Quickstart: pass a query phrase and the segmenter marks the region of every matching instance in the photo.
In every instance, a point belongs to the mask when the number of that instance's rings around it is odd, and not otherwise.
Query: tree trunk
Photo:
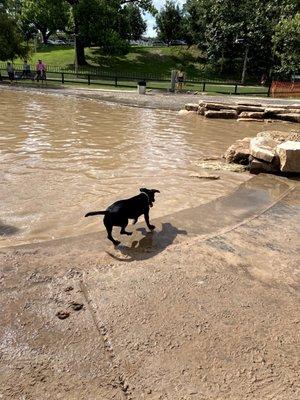
[[[76,35],[75,38],[75,66],[80,66],[85,65],[87,64],[85,56],[84,48],[84,44],[80,37]]]
[[[40,28],[41,35],[42,33],[43,44],[47,45],[48,43],[49,36],[47,34],[47,30],[41,30]]]

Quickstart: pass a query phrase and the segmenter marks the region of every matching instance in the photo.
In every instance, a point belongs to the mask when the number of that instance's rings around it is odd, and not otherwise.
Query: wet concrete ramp
[[[148,255],[162,251],[168,246],[185,238],[195,236],[201,236],[203,240],[223,233],[233,229],[265,212],[286,197],[290,192],[294,190],[296,182],[270,175],[265,175],[261,174],[240,185],[239,188],[227,196],[218,198],[214,201],[169,215],[163,217],[153,221],[157,229],[149,233],[141,223],[132,237],[128,238],[121,237],[122,243],[119,247],[120,251],[135,258],[139,257],[139,250],[141,253],[140,258],[147,257],[147,254],[142,254],[145,250]]]

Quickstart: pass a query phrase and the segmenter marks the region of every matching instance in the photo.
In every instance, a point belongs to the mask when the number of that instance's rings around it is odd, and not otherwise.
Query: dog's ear
[[[146,188],[145,188],[140,188],[140,192],[145,192],[146,194],[147,190]]]
[[[155,189],[151,189],[152,192],[155,193],[160,193],[160,191]]]

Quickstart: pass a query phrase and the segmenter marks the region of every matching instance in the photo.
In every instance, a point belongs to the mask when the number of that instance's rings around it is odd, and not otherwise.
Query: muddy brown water
[[[115,200],[135,195],[140,187],[158,188],[161,192],[151,212],[152,219],[206,203],[230,192],[250,176],[229,172],[211,172],[221,176],[218,180],[198,179],[189,175],[203,172],[195,165],[201,158],[220,156],[228,146],[237,139],[253,135],[262,130],[270,129],[291,130],[291,125],[282,123],[269,126],[263,123],[241,124],[234,121],[215,121],[205,120],[196,115],[185,117],[179,116],[176,112],[135,108],[64,96],[0,90],[0,240],[0,247],[73,236],[103,230],[98,218],[85,219],[83,215],[88,211],[104,209]]]

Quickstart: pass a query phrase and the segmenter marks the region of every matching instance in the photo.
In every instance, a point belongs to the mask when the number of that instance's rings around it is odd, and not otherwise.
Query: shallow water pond
[[[152,217],[162,216],[207,202],[232,190],[241,182],[248,178],[246,174],[218,173],[220,180],[197,179],[190,176],[194,171],[201,172],[195,163],[203,157],[218,156],[236,139],[253,135],[264,129],[290,130],[290,125],[267,126],[263,123],[243,124],[232,121],[205,120],[196,115],[183,117],[174,112],[126,107],[60,95],[49,95],[0,89],[0,175],[0,247],[88,233],[104,228],[99,223],[99,218],[83,218],[87,211],[104,209],[115,200],[135,195],[140,187],[156,188],[161,191],[151,212]]]

